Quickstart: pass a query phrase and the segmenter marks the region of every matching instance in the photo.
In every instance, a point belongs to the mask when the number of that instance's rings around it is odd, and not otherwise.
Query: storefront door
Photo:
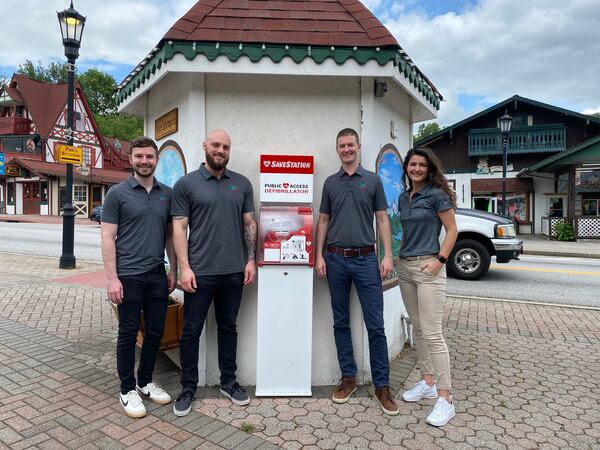
[[[23,184],[23,214],[40,214],[40,187],[39,182],[28,182]]]

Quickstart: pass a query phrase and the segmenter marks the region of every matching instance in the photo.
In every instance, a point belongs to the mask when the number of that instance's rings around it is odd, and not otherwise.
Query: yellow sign
[[[20,168],[17,166],[10,165],[6,165],[5,168],[5,175],[8,176],[20,176]]]
[[[155,120],[155,139],[159,140],[165,137],[178,131],[178,108],[175,108],[162,116]]]
[[[71,163],[77,165],[83,165],[83,153],[82,148],[72,146],[64,145],[58,145],[56,148],[56,160],[61,163]]]

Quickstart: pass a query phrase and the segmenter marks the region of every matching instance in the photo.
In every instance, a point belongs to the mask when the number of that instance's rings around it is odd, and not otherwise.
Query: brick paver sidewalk
[[[55,260],[0,254],[0,446],[11,448],[277,448],[383,449],[390,448],[563,448],[600,449],[600,321],[600,311],[530,304],[461,299],[449,299],[446,310],[447,339],[451,350],[457,417],[442,430],[426,425],[425,419],[434,401],[401,405],[401,415],[391,418],[383,416],[370,395],[371,388],[361,390],[347,405],[335,405],[326,397],[330,391],[317,388],[315,398],[253,399],[247,408],[236,407],[210,389],[202,389],[190,416],[175,419],[170,406],[148,405],[149,415],[136,421],[125,416],[117,401],[118,384],[114,353],[116,323],[102,289],[89,286],[100,266],[88,264],[75,273],[60,271]],[[394,361],[391,377],[396,388],[408,378],[409,385],[418,379],[412,351],[402,359]],[[175,394],[178,390],[178,370],[163,356],[158,363],[156,378]]]

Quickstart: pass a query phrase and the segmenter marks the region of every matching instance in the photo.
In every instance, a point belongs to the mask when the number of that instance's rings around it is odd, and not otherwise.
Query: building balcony
[[[30,134],[29,135],[13,136],[0,136],[0,152],[8,154],[16,154],[34,158],[35,159],[41,158],[42,154],[41,140],[38,134],[34,135]]]
[[[561,124],[543,125],[516,128],[510,131],[508,146],[508,154],[544,153],[551,152],[559,152],[566,149],[565,136],[565,126]],[[481,156],[500,155],[503,153],[502,142],[502,136],[498,128],[490,129],[474,129],[469,131],[468,136],[468,156]]]
[[[30,133],[30,120],[26,118],[14,117],[0,117],[0,135],[21,135]]]

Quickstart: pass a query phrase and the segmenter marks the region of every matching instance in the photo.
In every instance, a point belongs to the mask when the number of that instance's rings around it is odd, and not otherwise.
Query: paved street
[[[138,421],[125,416],[117,401],[118,384],[114,364],[115,320],[101,288],[91,286],[101,266],[82,262],[75,272],[59,271],[56,259],[0,254],[3,262],[0,272],[0,442],[9,448],[262,448],[360,449],[413,448],[565,448],[600,449],[600,381],[596,373],[600,364],[600,311],[519,303],[450,299],[445,308],[445,320],[452,361],[457,417],[443,429],[432,428],[424,422],[433,401],[418,404],[401,404],[401,415],[391,418],[383,416],[370,395],[370,389],[363,389],[347,405],[335,405],[327,398],[328,390],[319,389],[313,398],[254,399],[247,408],[233,406],[212,388],[203,389],[190,416],[175,419],[170,406],[149,405],[150,415]],[[392,381],[395,390],[418,379],[412,351],[392,363]],[[165,357],[160,357],[156,378],[174,394],[177,390],[178,371]]]
[[[489,272],[481,279],[475,282],[452,279],[448,280],[448,294],[462,296],[472,296],[488,298],[511,299],[587,306],[600,307],[600,259],[575,258],[522,255],[519,261],[512,261],[507,264],[497,264],[493,260]]]

